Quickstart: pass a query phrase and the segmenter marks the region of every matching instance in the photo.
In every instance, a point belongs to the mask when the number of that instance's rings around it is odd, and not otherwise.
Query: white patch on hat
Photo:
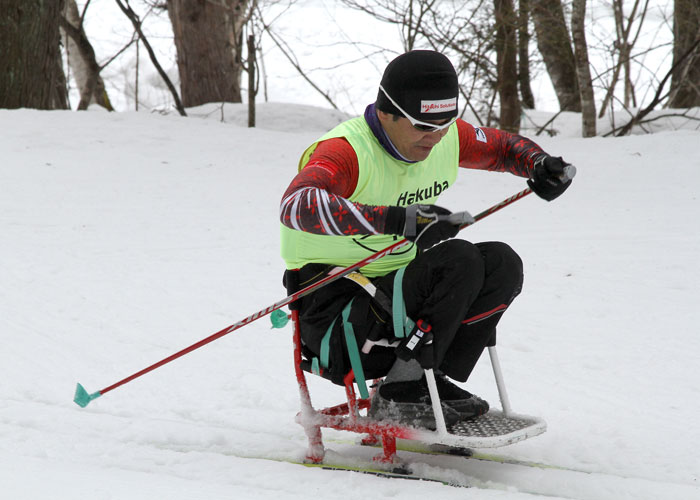
[[[421,100],[421,113],[441,113],[446,112],[455,111],[457,107],[457,97],[448,99],[440,100]]]
[[[476,127],[475,126],[476,140],[485,143],[487,143],[487,138],[485,133],[480,128]]]

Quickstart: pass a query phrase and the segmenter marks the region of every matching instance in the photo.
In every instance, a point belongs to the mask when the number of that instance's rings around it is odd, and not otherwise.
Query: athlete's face
[[[393,144],[406,159],[413,161],[421,161],[426,159],[434,146],[438,144],[443,137],[447,134],[449,128],[432,132],[427,132],[418,130],[412,125],[408,119],[402,116],[397,119],[391,114],[378,110],[377,112],[380,122]],[[450,120],[438,120],[427,122],[440,125]]]

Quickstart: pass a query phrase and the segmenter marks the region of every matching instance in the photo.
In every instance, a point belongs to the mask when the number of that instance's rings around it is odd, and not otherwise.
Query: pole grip
[[[564,172],[560,178],[563,183],[564,183],[568,182],[574,178],[577,172],[576,167],[573,165],[568,165],[564,168]]]

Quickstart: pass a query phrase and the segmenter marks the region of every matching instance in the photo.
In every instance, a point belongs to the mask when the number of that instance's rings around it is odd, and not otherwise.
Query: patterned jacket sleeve
[[[537,157],[545,153],[538,145],[528,138],[496,129],[480,127],[474,127],[470,124],[462,120],[457,120],[460,140],[460,167],[495,171],[508,172],[521,177],[529,177],[534,162]]]
[[[282,198],[280,206],[280,221],[289,228],[322,235],[369,235],[380,234],[385,226],[387,207],[366,205],[352,202],[347,199],[355,190],[358,177],[358,160],[355,152],[345,139],[337,138],[324,141],[319,144],[306,165],[292,181]]]

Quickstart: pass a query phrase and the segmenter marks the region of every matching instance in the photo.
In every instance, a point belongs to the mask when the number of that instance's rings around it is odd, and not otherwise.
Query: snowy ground
[[[102,500],[169,499],[423,498],[526,499],[539,496],[585,500],[700,499],[700,432],[696,423],[700,408],[698,379],[700,270],[699,133],[691,121],[685,129],[613,139],[579,139],[570,134],[536,139],[546,149],[576,164],[579,176],[565,196],[549,204],[531,195],[460,234],[473,241],[499,239],[511,243],[525,259],[525,290],[500,324],[499,350],[514,409],[546,418],[547,434],[497,451],[502,455],[586,471],[542,469],[446,457],[404,454],[404,459],[463,478],[477,487],[466,491],[441,485],[311,469],[261,458],[295,459],[303,456],[306,438],[294,419],[299,404],[291,363],[291,331],[270,329],[265,318],[110,393],[81,409],[72,402],[76,381],[94,392],[284,297],[278,253],[277,204],[306,145],[341,117],[316,108],[261,105],[258,129],[242,128],[241,107],[231,107],[225,124],[202,109],[189,118],[140,113],[0,111],[0,396],[0,497],[10,499]],[[523,181],[508,175],[466,171],[441,201],[446,207],[477,212],[524,188]],[[485,359],[466,387],[496,403],[496,390]],[[329,448],[348,457],[375,453],[353,445],[351,434],[326,432]],[[319,404],[340,402],[342,389],[314,379],[311,394]]]

